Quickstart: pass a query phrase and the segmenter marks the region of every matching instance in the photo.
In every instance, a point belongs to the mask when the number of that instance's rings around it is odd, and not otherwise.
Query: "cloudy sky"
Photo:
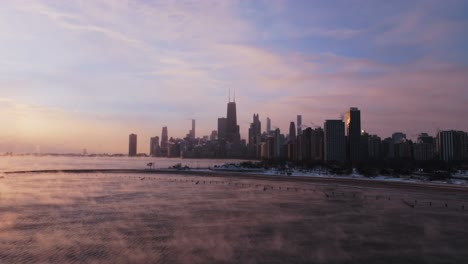
[[[324,119],[336,119],[352,105],[361,108],[363,130],[386,137],[397,131],[405,132],[411,139],[421,132],[436,133],[437,129],[453,129],[468,130],[468,1],[445,0],[397,1],[359,0],[330,1],[232,0],[155,1],[131,0],[36,1],[4,0],[0,7],[0,152],[80,152],[84,147],[90,152],[127,152],[129,133],[139,134],[139,152],[148,152],[150,136],[160,135],[162,126],[168,126],[170,136],[182,137],[189,131],[191,118],[197,119],[197,136],[207,135],[216,128],[217,118],[225,115],[229,89],[236,92],[239,125],[244,139],[253,113],[259,113],[264,128],[267,115],[272,119],[272,125],[285,132],[298,113],[302,115],[304,125],[323,125]]]

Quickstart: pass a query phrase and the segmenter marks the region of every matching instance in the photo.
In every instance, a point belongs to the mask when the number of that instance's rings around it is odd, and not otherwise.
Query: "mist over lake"
[[[217,177],[159,174],[105,173],[29,173],[25,174],[2,174],[0,181],[0,263],[224,263],[464,263],[467,259],[468,233],[465,228],[468,217],[468,191],[401,188],[386,188],[384,183],[375,187],[307,182],[247,179],[221,176]],[[87,164],[79,159],[62,163],[67,166]],[[139,159],[127,161],[119,163],[128,166]],[[89,161],[86,166],[93,166]]]

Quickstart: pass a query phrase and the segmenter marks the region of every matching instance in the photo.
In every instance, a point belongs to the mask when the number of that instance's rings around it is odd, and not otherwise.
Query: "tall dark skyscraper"
[[[226,140],[227,122],[226,118],[222,117],[223,118],[218,118],[218,129],[217,133],[219,141],[220,140]]]
[[[161,154],[162,156],[166,156],[167,155],[168,139],[168,129],[167,127],[163,127],[162,129],[161,140]]]
[[[302,115],[297,115],[297,136],[302,135]]]
[[[294,122],[292,122],[290,123],[289,134],[289,138],[291,142],[294,142],[296,139],[296,127]]]
[[[129,149],[128,156],[136,156],[137,154],[137,135],[132,133],[132,134],[129,135]]]
[[[324,132],[322,128],[318,127],[312,130],[311,141],[311,159],[315,161],[322,161],[324,156]]]
[[[196,135],[195,134],[195,119],[192,119],[192,130],[190,131],[190,135],[192,139],[195,139]]]
[[[261,123],[259,119],[259,115],[258,114],[254,114],[253,117],[253,121],[250,125],[249,132],[249,138],[248,140],[249,146],[253,146],[258,145],[260,144],[261,134]]]
[[[351,107],[349,111],[346,114],[346,125],[347,147],[347,156],[349,161],[354,162],[358,162],[361,160],[360,157],[361,147],[360,149],[361,129],[361,121],[360,110],[355,107]]]
[[[442,160],[446,162],[452,161],[455,159],[454,155],[455,157],[454,145],[455,131],[451,130],[452,131],[442,131],[438,132],[436,140],[436,149],[440,160]]]
[[[237,124],[236,105],[235,101],[231,102],[228,102],[227,108],[226,127],[226,139],[231,142],[238,141],[240,141],[239,127]]]
[[[159,156],[159,152],[160,148],[159,143],[159,137],[157,136],[150,138],[150,156]]]
[[[266,123],[266,133],[269,135],[271,132],[271,119],[268,117],[267,116]]]
[[[345,123],[341,120],[326,120],[324,126],[324,161],[337,161],[342,162],[346,161],[346,151],[345,128]]]

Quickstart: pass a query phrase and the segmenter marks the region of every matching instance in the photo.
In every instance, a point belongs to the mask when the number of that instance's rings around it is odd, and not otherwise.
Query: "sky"
[[[271,118],[273,128],[280,128],[284,134],[288,131],[290,121],[296,121],[296,114],[301,114],[304,126],[322,125],[325,119],[337,119],[352,106],[361,109],[362,129],[385,138],[400,130],[413,140],[421,131],[434,135],[439,130],[455,129],[468,131],[468,1],[446,0],[396,1],[362,0],[327,1],[303,0],[197,0],[165,1],[135,0],[54,1],[4,0],[0,8],[0,152],[81,152],[85,147],[89,153],[127,153],[129,133],[138,133],[138,152],[148,152],[150,136],[160,136],[162,127],[167,126],[171,137],[184,137],[191,128],[191,119],[197,119],[196,136],[208,135],[217,128],[217,118],[225,116],[229,90],[236,93],[237,115],[242,137],[245,138],[254,113],[259,113],[264,131],[267,117]]]

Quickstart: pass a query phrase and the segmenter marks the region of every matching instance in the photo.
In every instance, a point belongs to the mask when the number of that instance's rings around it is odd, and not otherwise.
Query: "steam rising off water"
[[[0,180],[0,263],[71,263],[76,262],[99,263],[339,263],[464,263],[467,259],[468,232],[465,225],[468,221],[467,192],[379,188],[284,181],[274,181],[218,177],[199,177],[182,175],[79,173],[45,173],[41,174],[2,174]]]

